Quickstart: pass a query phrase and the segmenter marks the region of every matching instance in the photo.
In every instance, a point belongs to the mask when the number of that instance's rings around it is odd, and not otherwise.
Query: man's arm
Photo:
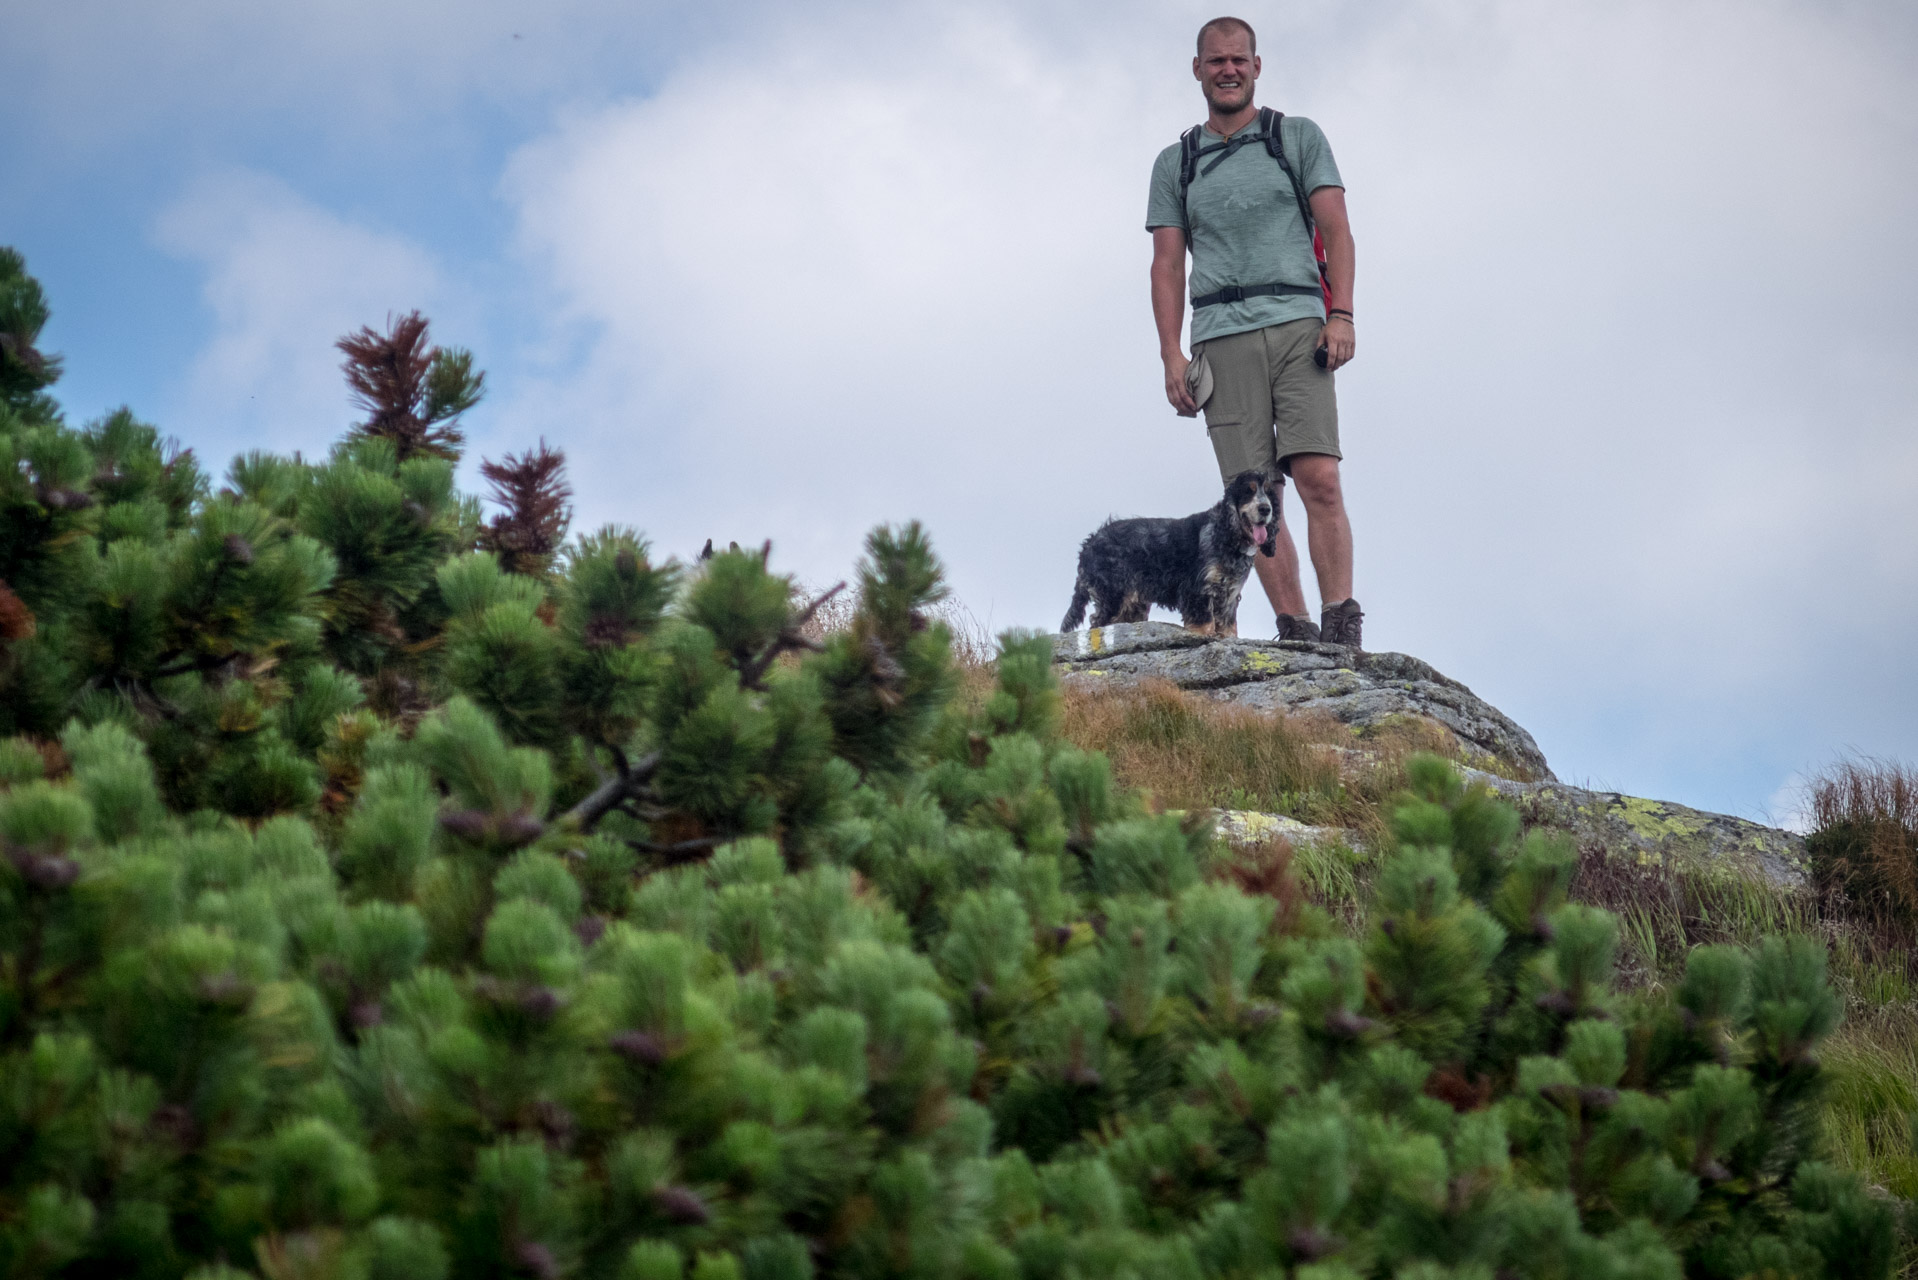
[[[1327,280],[1330,295],[1329,308],[1352,312],[1353,292],[1355,269],[1355,249],[1346,208],[1344,189],[1334,186],[1323,186],[1310,193],[1309,204],[1326,253]],[[1355,352],[1355,334],[1353,324],[1345,317],[1330,317],[1322,332],[1321,341],[1327,348],[1329,369],[1336,369],[1351,360]]]
[[[1163,226],[1152,228],[1153,256],[1150,275],[1152,307],[1161,349],[1167,399],[1181,416],[1193,416],[1198,412],[1186,383],[1186,372],[1189,362],[1180,345],[1186,302],[1186,238],[1183,228]]]

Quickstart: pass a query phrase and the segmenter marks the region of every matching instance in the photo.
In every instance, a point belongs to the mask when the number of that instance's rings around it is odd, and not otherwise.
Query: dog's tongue
[[[1252,526],[1250,531],[1252,541],[1256,543],[1263,543],[1267,538],[1266,526],[1262,524],[1257,524]]]

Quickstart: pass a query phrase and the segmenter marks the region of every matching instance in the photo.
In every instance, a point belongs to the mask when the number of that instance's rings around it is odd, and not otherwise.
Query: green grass
[[[1909,1009],[1856,1022],[1841,1029],[1826,1046],[1823,1060],[1828,1074],[1827,1135],[1834,1161],[1861,1172],[1872,1183],[1901,1198],[1918,1198],[1918,1147],[1914,1147],[1913,1122],[1918,1116],[1918,1015]]]
[[[1367,855],[1340,841],[1300,843],[1294,847],[1293,866],[1305,890],[1313,900],[1329,908],[1341,911],[1355,909],[1364,898],[1364,871],[1369,861]]]
[[[1785,888],[1736,872],[1648,863],[1595,846],[1583,847],[1571,889],[1573,898],[1614,911],[1620,922],[1620,966],[1627,985],[1662,986],[1681,976],[1689,949],[1705,943],[1751,944],[1772,934],[1830,935],[1815,895],[1806,890]]]

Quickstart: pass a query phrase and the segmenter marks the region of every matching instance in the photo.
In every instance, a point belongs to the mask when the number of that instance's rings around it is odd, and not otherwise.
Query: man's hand
[[[1196,416],[1197,408],[1186,382],[1186,374],[1189,363],[1180,346],[1186,304],[1185,287],[1185,235],[1182,227],[1161,227],[1153,228],[1153,259],[1150,273],[1152,309],[1165,371],[1165,392],[1168,401],[1181,416]]]
[[[1349,362],[1355,354],[1355,332],[1351,321],[1355,265],[1355,249],[1342,187],[1323,186],[1313,190],[1308,197],[1313,219],[1322,238],[1325,250],[1328,320],[1321,330],[1320,343],[1327,351],[1327,370],[1335,370]]]
[[[1327,371],[1338,369],[1354,357],[1356,343],[1354,325],[1343,317],[1334,316],[1321,329],[1320,343],[1327,351]]]
[[[1198,410],[1188,385],[1187,374],[1190,362],[1184,354],[1175,350],[1164,357],[1165,388],[1168,401],[1181,417],[1195,417]]]

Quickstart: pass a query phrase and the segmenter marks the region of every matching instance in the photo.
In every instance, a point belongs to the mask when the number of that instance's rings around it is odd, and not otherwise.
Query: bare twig
[[[813,600],[790,625],[788,630],[797,631],[811,621],[821,607],[847,588],[847,583],[842,580]]]
[[[720,836],[708,836],[664,845],[642,840],[627,840],[626,843],[639,852],[646,853],[663,859],[666,866],[673,866],[697,860],[721,845],[729,843],[734,837]]]
[[[154,671],[152,679],[162,679],[190,673],[212,671],[233,661],[235,655],[218,656],[207,655],[190,661],[182,660],[160,668]]]
[[[773,664],[782,654],[801,650],[820,651],[823,647],[801,634],[802,630],[825,604],[846,588],[847,584],[843,580],[817,597],[787,625],[759,656],[746,663],[740,670],[740,681],[743,686],[756,689],[763,689],[762,680]]]
[[[621,766],[619,773],[598,787],[565,814],[565,819],[576,823],[580,831],[591,831],[605,815],[629,801],[643,796],[646,785],[657,771],[660,761],[659,753],[655,752],[626,767],[622,756],[615,756],[615,762]]]

